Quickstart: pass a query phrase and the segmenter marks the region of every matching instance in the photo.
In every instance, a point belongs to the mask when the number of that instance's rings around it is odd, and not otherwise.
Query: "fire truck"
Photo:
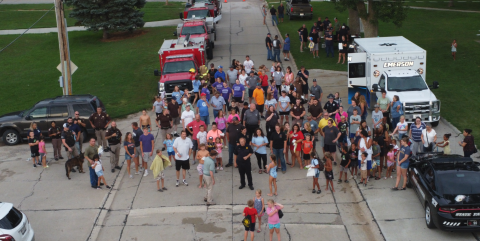
[[[201,2],[197,1],[194,5],[187,3],[185,8],[183,12],[178,15],[180,15],[180,19],[184,20],[185,18],[186,20],[193,19],[208,19],[211,21],[216,23],[221,20],[222,16],[221,11],[221,4],[219,8],[218,6],[213,3],[206,1]]]
[[[207,51],[207,58],[212,60],[213,56],[214,40],[216,40],[215,22],[211,21],[207,21],[203,19],[194,19],[190,20],[184,20],[184,22],[177,25],[176,32],[174,32],[174,36],[181,38],[190,35],[190,39],[197,39],[196,42],[201,41],[198,39],[204,39],[206,51]]]

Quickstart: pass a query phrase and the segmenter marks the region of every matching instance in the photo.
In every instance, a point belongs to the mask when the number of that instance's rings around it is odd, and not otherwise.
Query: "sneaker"
[[[96,189],[103,189],[99,186],[98,185]]]
[[[72,167],[71,172],[75,172],[77,171],[73,168]],[[36,165],[42,165],[40,164],[36,163],[38,164]]]
[[[216,170],[219,170],[219,167],[217,165]]]
[[[111,189],[111,186],[107,185],[106,186],[107,189]]]
[[[121,167],[119,166],[115,166],[116,169],[121,170]]]
[[[140,166],[140,172],[143,172],[144,169],[143,166]]]
[[[47,165],[43,168],[49,168],[49,166]]]
[[[194,166],[196,164],[196,160],[194,160],[193,163]]]
[[[130,178],[133,179],[133,175],[129,175]]]
[[[220,167],[220,170],[223,170],[223,167]]]
[[[226,166],[226,167],[230,167],[234,165],[230,164],[229,162]]]
[[[165,147],[164,148],[163,146],[162,151],[165,151]]]
[[[179,180],[177,180],[176,183],[176,187],[180,186],[179,185]]]
[[[320,194],[321,192],[320,188],[317,192],[317,194]]]
[[[204,198],[204,202],[207,202],[207,198]]]
[[[364,183],[364,187],[368,186],[367,185],[367,183]]]
[[[388,177],[384,177],[384,180],[388,179],[386,178]]]
[[[345,180],[344,183],[349,183],[349,181],[347,180]]]
[[[156,191],[163,192],[163,190],[161,189],[159,189]]]
[[[148,176],[148,171],[146,169],[143,176],[145,177]]]
[[[33,164],[33,167],[36,168],[38,166],[35,164]]]
[[[59,160],[58,157],[55,157],[55,161],[58,161]]]
[[[163,187],[162,190],[169,190],[165,187]]]
[[[342,180],[339,179],[337,183],[338,184],[342,183]]]
[[[184,178],[183,183],[183,185],[188,186],[188,184]]]
[[[337,164],[337,162],[334,162],[335,167]]]
[[[114,173],[115,171],[115,169],[111,169],[111,172]]]
[[[316,193],[316,190],[314,189],[313,188],[312,193]]]
[[[228,150],[228,146],[226,146],[223,148]]]
[[[135,175],[139,175],[140,173],[139,172],[135,172]]]

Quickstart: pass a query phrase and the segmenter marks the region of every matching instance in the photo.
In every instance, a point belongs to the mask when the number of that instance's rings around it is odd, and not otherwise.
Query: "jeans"
[[[333,45],[326,45],[326,49],[327,57],[329,57],[329,53],[331,53],[333,58],[334,56],[334,54]]]
[[[209,116],[200,116],[200,119],[205,122],[206,125],[208,126],[210,124],[209,120]]]
[[[280,49],[274,49],[273,52],[273,59],[271,60],[281,62],[280,57]]]
[[[218,117],[218,112],[221,110],[215,110],[214,108],[213,112],[214,118]]]
[[[399,123],[400,117],[393,117],[392,120],[392,124],[391,129],[392,131],[395,130],[395,129],[397,126],[398,121]]]
[[[272,49],[267,47],[267,59],[270,60],[271,60],[273,55],[272,54]]]
[[[273,147],[273,154],[277,157],[277,161],[280,160],[281,166],[282,173],[284,171],[286,171],[286,165],[284,156],[283,149],[274,149]]]
[[[418,152],[424,152],[423,148],[423,144],[422,141],[413,141],[412,143],[411,152],[412,150],[412,155],[415,156],[416,156],[417,151]]]
[[[232,165],[233,165],[233,154],[235,153],[233,153],[236,147],[236,144],[234,143],[230,143],[229,141],[228,145],[229,157],[229,161],[228,163]]]
[[[90,182],[92,187],[97,187],[98,182],[98,178],[96,174],[94,169],[90,166],[90,163],[88,163],[90,178]]]
[[[276,15],[273,15],[272,18],[272,25],[275,26],[275,22],[278,26],[278,20]]]

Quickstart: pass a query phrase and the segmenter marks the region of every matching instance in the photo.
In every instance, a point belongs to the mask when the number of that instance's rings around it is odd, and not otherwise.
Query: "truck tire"
[[[212,58],[213,60],[213,51],[212,47],[209,47],[208,49],[207,47],[206,54],[207,59],[211,60]]]
[[[432,209],[430,204],[428,203],[426,203],[425,206],[425,216],[426,226],[430,229],[435,229],[436,227],[434,223],[433,224],[432,215]]]
[[[3,142],[7,145],[8,145],[12,146],[17,144],[20,142],[21,138],[19,134],[16,130],[10,129],[9,129],[5,131],[3,135]]]
[[[431,122],[432,127],[437,127],[439,123],[439,121],[434,121],[436,122]]]

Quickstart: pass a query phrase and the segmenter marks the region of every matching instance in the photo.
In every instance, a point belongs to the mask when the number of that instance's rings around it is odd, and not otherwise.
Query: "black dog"
[[[71,179],[69,176],[70,173],[72,169],[76,166],[78,167],[79,173],[84,173],[83,168],[84,157],[84,153],[79,153],[81,154],[77,156],[70,159],[65,163],[66,175],[69,178],[67,179]]]

